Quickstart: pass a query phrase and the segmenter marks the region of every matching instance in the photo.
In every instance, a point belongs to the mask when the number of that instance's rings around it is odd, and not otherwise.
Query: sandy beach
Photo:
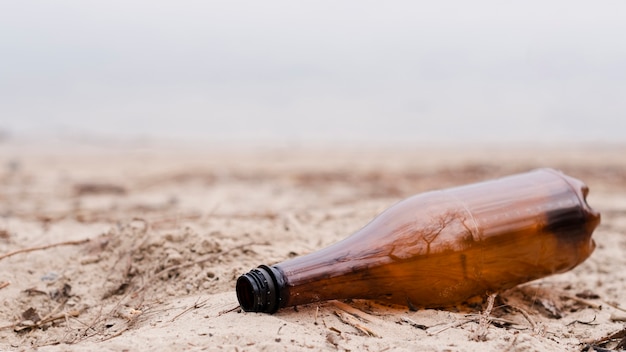
[[[7,140],[0,142],[0,351],[153,351],[157,350],[220,351],[334,351],[580,351],[592,346],[613,349],[626,340],[626,146],[519,147],[449,148],[436,147],[372,148],[246,148],[92,144],[75,142],[39,144]],[[363,300],[321,302],[282,310],[273,315],[241,312],[234,291],[236,277],[261,264],[272,264],[325,247],[352,234],[393,203],[417,193],[480,181],[541,167],[553,167],[582,180],[590,187],[588,203],[602,214],[602,222],[593,235],[598,247],[589,259],[572,271],[528,283],[498,294],[493,309],[486,315],[486,298],[448,309],[410,309]]]

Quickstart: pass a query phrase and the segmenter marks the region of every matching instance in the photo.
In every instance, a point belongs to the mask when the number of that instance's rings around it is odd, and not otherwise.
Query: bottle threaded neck
[[[239,277],[236,284],[236,291],[238,300],[243,310],[249,312],[256,312],[273,313],[277,311],[280,305],[281,297],[281,290],[285,284],[282,278],[282,274],[275,268],[264,265],[262,265]]]

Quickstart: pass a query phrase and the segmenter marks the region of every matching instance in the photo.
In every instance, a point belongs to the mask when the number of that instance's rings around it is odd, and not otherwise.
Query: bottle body
[[[260,307],[269,305],[261,300],[254,301],[254,288],[244,274],[237,282],[238,299],[245,310],[274,312],[278,308],[332,299],[364,298],[417,307],[442,307],[457,304],[474,296],[506,289],[522,283],[571,269],[586,259],[596,246],[590,236],[601,218],[585,201],[587,189],[583,183],[551,169],[541,169],[535,171],[486,182],[416,195],[392,206],[359,231],[342,241],[313,253],[260,269],[263,278],[259,282],[259,290],[269,292],[263,285],[265,279],[273,288],[271,309]]]

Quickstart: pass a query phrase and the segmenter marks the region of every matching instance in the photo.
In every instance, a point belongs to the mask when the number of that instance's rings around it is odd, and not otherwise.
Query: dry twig
[[[486,341],[487,337],[488,329],[491,322],[490,316],[493,309],[494,304],[497,293],[493,293],[488,296],[487,307],[482,314],[479,315],[479,325],[477,329],[473,335],[472,335],[471,339],[475,341]]]
[[[352,315],[353,315],[366,322],[382,324],[380,319],[359,309],[353,307],[347,304],[335,300],[331,303],[338,308]]]
[[[400,321],[406,323],[407,323],[412,326],[419,329],[424,330],[428,329],[428,327],[426,325],[420,324],[416,322],[410,318],[405,316],[406,317],[401,317]]]
[[[90,241],[90,239],[82,239],[84,240],[67,241],[56,243],[46,245],[27,248],[24,248],[0,255],[0,260],[19,254],[41,250],[44,250],[55,247],[73,245],[79,245],[84,244]]]
[[[611,313],[610,319],[611,321],[620,322],[626,322],[626,315],[613,313],[612,315]]]
[[[607,302],[605,301],[604,303],[612,307],[613,308],[614,308],[621,311],[626,312],[626,309],[625,309],[621,307],[617,304],[609,302]]]
[[[218,316],[229,313],[235,311],[241,307],[238,304],[232,308],[220,311],[218,314]]]
[[[57,308],[40,320],[35,322],[27,321],[21,321],[17,323],[5,326],[0,327],[0,330],[11,328],[13,328],[15,332],[20,332],[34,329],[39,328],[49,323],[54,322],[58,320],[65,320],[69,317],[77,317],[85,310],[83,309],[74,310],[67,312],[57,313],[53,313],[58,310],[58,306]]]
[[[360,332],[367,336],[380,337],[380,336],[367,327],[361,324],[358,319],[354,316],[348,313],[336,310],[334,313],[339,317],[342,322],[351,326],[358,330]]]
[[[207,299],[201,302],[199,302],[199,297],[198,300],[191,306],[181,312],[171,319],[170,322],[173,322],[181,316],[190,311],[194,309],[197,309],[202,307],[205,306],[209,299]]]
[[[428,331],[429,330],[433,328],[434,327],[432,327],[427,330],[427,335],[429,336],[433,336],[438,334],[451,328],[454,328],[459,327],[467,323],[472,322],[477,320],[475,319],[466,319],[468,320],[464,320],[449,324],[437,330],[433,331]]]
[[[601,346],[611,341],[620,340],[615,348],[616,351],[626,348],[626,328],[623,329],[618,331],[610,334],[602,338],[595,340],[587,340],[582,342],[588,345],[595,346]]]
[[[594,309],[601,309],[601,305],[592,302],[586,299],[581,298],[576,296],[567,294],[566,293],[562,293],[560,294],[561,298],[569,299]]]

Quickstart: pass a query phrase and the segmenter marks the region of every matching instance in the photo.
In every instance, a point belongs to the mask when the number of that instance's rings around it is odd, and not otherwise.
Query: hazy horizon
[[[428,2],[286,1],[172,2],[145,1],[67,2],[22,1],[0,4],[0,131],[13,135],[75,135],[204,140],[239,140],[267,142],[419,142],[455,140],[501,142],[626,142],[626,1],[585,2],[581,1],[540,2],[456,1]]]

